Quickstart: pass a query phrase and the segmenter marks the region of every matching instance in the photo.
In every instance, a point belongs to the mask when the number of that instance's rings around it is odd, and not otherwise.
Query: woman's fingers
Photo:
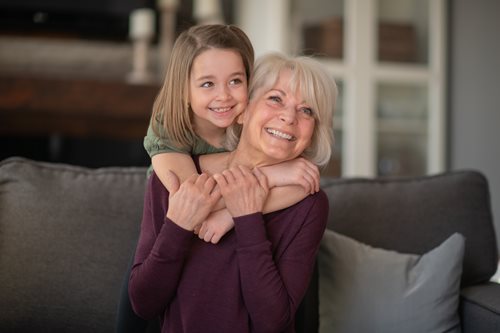
[[[227,185],[227,181],[225,177],[221,174],[215,174],[213,177],[217,184],[222,189],[226,187]]]
[[[237,166],[224,171],[220,174],[213,176],[219,186],[227,208],[232,216],[239,216],[262,211],[267,196],[268,190],[267,178],[259,169],[259,178],[248,168],[244,166]]]

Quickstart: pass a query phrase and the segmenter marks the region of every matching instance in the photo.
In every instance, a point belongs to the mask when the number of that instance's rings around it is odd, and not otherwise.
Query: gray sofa
[[[75,166],[38,162],[21,158],[10,158],[0,162],[0,332],[113,332],[116,328],[116,319],[121,287],[138,234],[143,202],[146,168],[113,168],[91,169]],[[331,201],[329,228],[372,246],[408,253],[422,254],[437,246],[454,232],[459,232],[466,237],[459,312],[463,332],[500,332],[500,285],[487,282],[496,270],[498,258],[487,181],[481,174],[470,170],[420,178],[375,180],[361,179],[323,179],[323,187]],[[297,315],[297,332],[318,331],[318,269],[314,276],[309,290]]]

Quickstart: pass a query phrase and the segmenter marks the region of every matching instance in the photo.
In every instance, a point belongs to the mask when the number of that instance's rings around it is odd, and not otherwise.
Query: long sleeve
[[[218,244],[207,243],[197,238],[194,234],[183,229],[165,217],[168,207],[168,193],[153,172],[146,192],[141,233],[129,282],[129,293],[133,309],[140,316],[146,319],[162,316],[162,332],[175,333],[181,331],[226,332],[292,332],[295,312],[307,288],[313,268],[318,247],[325,228],[328,211],[327,196],[321,191],[286,209],[270,214],[252,214],[235,219],[235,229],[227,234]]]
[[[272,243],[277,243],[278,239],[272,239],[273,235],[268,235],[262,214],[253,214],[241,217],[235,219],[235,230],[237,238],[237,251],[243,297],[251,319],[252,327],[255,332],[276,332],[285,330],[293,321],[296,310],[307,289],[314,265],[316,255],[326,224],[328,212],[328,200],[324,192],[320,192],[315,195],[308,197],[300,205],[301,209],[295,209],[281,214],[279,224],[301,223],[301,226],[293,225],[287,226],[293,234],[287,246],[282,252],[273,254]]]
[[[181,228],[165,217],[168,206],[168,194],[156,177],[151,175],[145,197],[143,217],[141,225],[141,232],[129,283],[129,293],[132,306],[135,312],[143,318],[148,319],[161,315],[174,296],[180,279],[185,259],[188,254],[193,237],[192,233]]]

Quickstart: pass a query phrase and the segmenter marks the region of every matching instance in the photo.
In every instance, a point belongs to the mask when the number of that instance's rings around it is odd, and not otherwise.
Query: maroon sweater
[[[294,319],[295,313],[306,291],[313,269],[315,258],[326,224],[328,212],[328,200],[326,194],[321,191],[284,210],[264,215],[257,213],[235,218],[235,227],[216,244],[206,243],[191,232],[181,228],[165,217],[168,206],[168,193],[154,172],[149,179],[145,200],[141,232],[129,285],[129,293],[134,310],[139,316],[148,319],[160,316],[162,323],[162,332],[232,332],[294,332]]]

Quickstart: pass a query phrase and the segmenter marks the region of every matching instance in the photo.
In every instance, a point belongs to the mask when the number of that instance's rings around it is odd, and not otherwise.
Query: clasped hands
[[[211,177],[206,174],[193,175],[181,184],[177,176],[171,172],[173,186],[169,196],[169,207],[166,216],[172,221],[186,230],[193,231],[201,226],[221,197],[224,199],[225,205],[232,217],[242,216],[262,211],[269,192],[268,180],[259,168],[250,169],[244,166],[235,166]]]

